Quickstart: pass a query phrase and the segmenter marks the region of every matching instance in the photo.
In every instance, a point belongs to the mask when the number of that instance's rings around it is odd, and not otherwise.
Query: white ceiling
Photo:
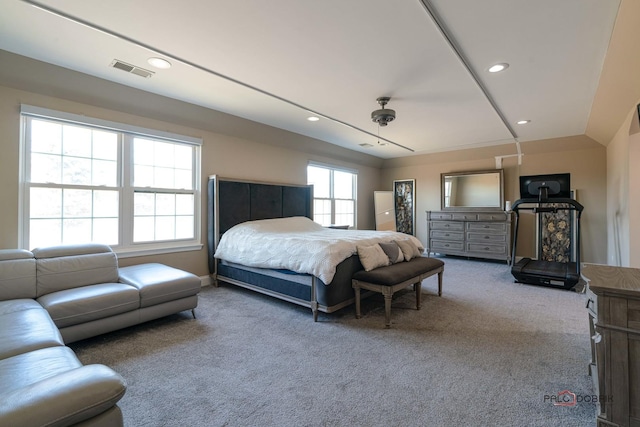
[[[403,156],[584,134],[620,0],[324,0],[248,0],[228,1],[196,0],[172,1],[144,0],[112,0],[99,2],[82,0],[0,0],[0,49],[40,60],[126,85],[261,122],[385,159]],[[397,119],[381,129],[370,118],[380,96],[392,97],[387,107],[396,110]],[[155,72],[147,79],[109,67],[114,58]],[[151,56],[163,56],[174,65],[168,70],[155,69],[146,62]],[[501,73],[488,74],[488,66],[504,61],[511,66]],[[305,120],[313,112],[322,119],[315,123]],[[378,145],[378,135],[396,144]],[[532,120],[527,126],[514,124],[521,119]]]

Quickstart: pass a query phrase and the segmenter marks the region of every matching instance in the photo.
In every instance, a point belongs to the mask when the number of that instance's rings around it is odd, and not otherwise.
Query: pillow
[[[404,256],[402,251],[396,242],[392,242],[386,243],[379,243],[379,245],[388,257],[391,265],[400,262],[404,260]]]
[[[421,251],[418,247],[412,240],[408,239],[402,240],[396,240],[395,242],[400,248],[404,256],[404,261],[408,261],[416,257],[421,256]]]
[[[365,270],[366,271],[370,271],[376,268],[386,266],[390,264],[388,257],[379,245],[377,244],[371,246],[358,246],[357,251],[361,262]]]

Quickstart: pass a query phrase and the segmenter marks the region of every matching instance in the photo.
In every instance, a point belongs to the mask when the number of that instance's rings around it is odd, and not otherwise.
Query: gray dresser
[[[502,260],[509,263],[511,258],[512,216],[510,212],[496,210],[490,211],[477,211],[427,211],[428,235],[427,254],[433,253]]]

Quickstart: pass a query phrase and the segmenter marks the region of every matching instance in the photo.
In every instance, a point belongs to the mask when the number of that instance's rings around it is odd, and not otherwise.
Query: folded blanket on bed
[[[246,222],[236,225],[223,234],[213,257],[253,267],[291,270],[300,273],[312,274],[327,284],[332,281],[339,263],[357,253],[357,246],[364,246],[396,240],[411,239],[422,251],[424,247],[420,241],[413,236],[398,232],[365,230],[343,230],[326,228],[305,217],[290,217]]]

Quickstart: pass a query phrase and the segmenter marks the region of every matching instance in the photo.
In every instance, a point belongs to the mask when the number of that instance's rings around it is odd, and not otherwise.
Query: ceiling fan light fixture
[[[393,110],[384,108],[391,98],[387,97],[380,97],[376,100],[382,108],[374,111],[371,113],[371,117],[372,121],[378,123],[379,126],[385,126],[396,118],[396,112]]]

